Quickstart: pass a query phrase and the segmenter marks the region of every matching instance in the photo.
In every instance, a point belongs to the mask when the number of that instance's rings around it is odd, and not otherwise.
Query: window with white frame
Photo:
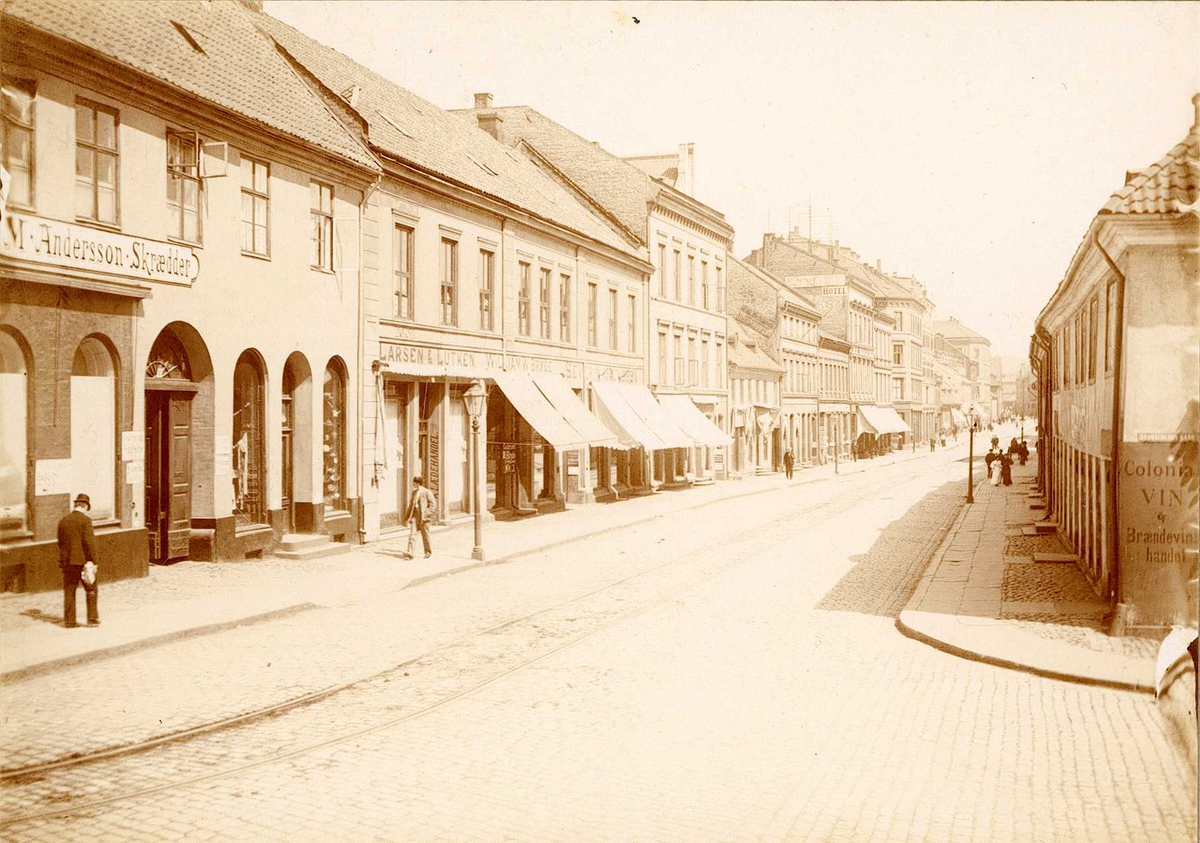
[[[458,244],[454,240],[443,238],[441,242],[440,257],[440,301],[441,323],[447,326],[457,326],[457,292],[458,270],[457,252]]]
[[[628,310],[627,341],[627,352],[636,353],[637,349],[637,300],[635,295],[630,294],[627,296]]]
[[[312,267],[326,271],[333,271],[333,187],[317,181],[310,181],[310,216],[312,228],[310,239],[310,259]]]
[[[560,337],[561,341],[568,343],[572,341],[571,318],[571,276],[566,274],[560,274],[559,293],[559,309]]]
[[[200,196],[202,188],[198,163],[199,159],[198,138],[194,133],[167,131],[167,201],[170,219],[169,237],[193,243],[201,242]]]
[[[484,331],[494,331],[494,252],[481,248],[479,264],[479,295],[480,329]]]
[[[241,177],[241,207],[242,249],[243,253],[264,257],[269,256],[270,245],[269,232],[269,165],[243,156],[240,169]]]
[[[614,289],[610,289],[608,299],[608,345],[611,350],[616,350],[618,346],[617,328],[618,324],[617,310],[618,302],[618,292]]]
[[[519,262],[518,314],[518,331],[521,336],[531,336],[531,316],[530,312],[531,302],[531,265],[526,262]]]
[[[118,221],[118,173],[119,163],[118,140],[118,118],[117,111],[80,98],[76,103],[76,135],[75,166],[76,170],[75,211],[78,218],[96,222],[115,225]]]
[[[34,102],[36,89],[35,82],[4,77],[0,82],[0,122],[2,126],[0,137],[3,153],[3,164],[8,173],[8,204],[23,207],[33,207]]]
[[[540,335],[541,339],[551,339],[551,321],[552,271],[548,268],[540,268],[539,277],[539,313]]]
[[[395,224],[393,232],[393,314],[400,319],[413,319],[413,230],[405,226]]]

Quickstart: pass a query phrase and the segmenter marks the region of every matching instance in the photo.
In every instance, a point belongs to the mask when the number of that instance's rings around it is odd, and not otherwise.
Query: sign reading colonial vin
[[[0,231],[0,256],[57,267],[97,271],[134,279],[190,285],[199,274],[199,258],[192,249],[171,243],[146,239],[31,215],[9,212]]]

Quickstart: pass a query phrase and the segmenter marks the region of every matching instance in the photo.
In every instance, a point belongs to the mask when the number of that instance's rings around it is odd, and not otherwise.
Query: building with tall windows
[[[648,361],[647,382],[656,400],[686,437],[659,436],[664,446],[675,441],[679,446],[652,449],[653,487],[706,483],[725,475],[726,448],[729,441],[726,317],[727,254],[734,232],[721,213],[694,198],[694,150],[686,143],[678,155],[641,156],[628,160],[617,157],[528,106],[495,107],[490,94],[476,94],[474,108],[456,113],[543,169],[604,220],[651,264],[643,345]]]
[[[249,8],[227,3],[49,4],[14,0],[4,5],[4,165],[8,190],[0,243],[3,482],[0,537],[6,587],[41,589],[59,585],[54,527],[79,492],[90,495],[104,580],[146,574],[148,564],[190,559],[241,559],[285,547],[285,537],[310,533],[304,547],[357,539],[356,425],[347,421],[357,402],[358,277],[353,254],[362,197],[381,171],[370,151],[331,114],[254,24]]]
[[[752,251],[746,261],[764,269],[815,303],[821,313],[820,330],[828,337],[830,349],[843,339],[847,347],[848,379],[844,395],[848,406],[844,419],[840,410],[827,411],[846,423],[845,431],[835,430],[838,441],[845,442],[853,455],[869,456],[890,442],[893,434],[907,434],[909,427],[891,407],[897,403],[894,382],[889,380],[890,392],[883,389],[887,370],[881,358],[882,332],[894,328],[894,315],[881,316],[877,301],[881,295],[880,284],[887,280],[861,263],[858,254],[836,242],[826,244],[808,240],[794,230],[785,237],[765,233],[761,247]],[[827,362],[835,376],[839,365],[831,360]],[[885,405],[880,404],[880,392],[888,399]]]
[[[745,337],[753,341],[753,351],[760,351],[783,367],[776,401],[763,407],[778,418],[769,429],[769,447],[755,449],[755,456],[770,457],[769,467],[776,471],[782,466],[784,454],[791,449],[797,466],[815,464],[819,459],[817,445],[819,378],[818,326],[821,316],[816,304],[762,269],[730,258],[728,294],[731,309],[740,314],[737,333],[746,347]],[[748,364],[757,358],[749,351],[740,348],[734,362],[741,361],[740,368],[730,368],[739,380],[731,384],[735,407],[747,407],[754,403],[738,397]],[[739,452],[750,453],[753,441],[747,440]],[[752,428],[744,422],[748,410],[742,409],[743,431]],[[766,374],[775,370],[758,367],[755,372]]]
[[[623,496],[649,487],[651,449],[691,442],[669,419],[650,428],[628,421],[654,409],[630,409],[625,392],[645,388],[647,278],[652,266],[602,216],[563,186],[550,168],[489,136],[484,117],[465,121],[279,21],[258,14],[257,22],[349,127],[354,127],[383,164],[383,176],[366,198],[362,239],[361,470],[364,480],[364,536],[369,540],[399,529],[416,476],[435,494],[439,521],[453,521],[474,514],[476,483],[484,516],[513,519],[561,510],[570,503]],[[464,396],[475,383],[488,390],[481,420],[482,447],[476,448]],[[618,409],[601,420],[605,400]]]

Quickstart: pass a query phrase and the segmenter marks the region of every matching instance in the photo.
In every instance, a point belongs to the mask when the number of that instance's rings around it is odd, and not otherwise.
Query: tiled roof
[[[631,256],[638,254],[611,227],[589,211],[550,176],[525,157],[504,146],[473,124],[440,108],[334,50],[266,14],[257,14],[254,19],[298,62],[335,93],[359,87],[352,107],[367,123],[370,146],[384,154],[525,211]]]
[[[1122,189],[1114,193],[1101,210],[1099,214],[1168,214],[1186,212],[1194,206],[1200,193],[1200,136],[1197,125],[1193,125],[1189,135],[1158,162],[1132,176]]]
[[[508,142],[523,141],[548,160],[581,191],[611,215],[642,244],[646,244],[649,209],[658,196],[659,186],[641,169],[601,148],[598,144],[587,140],[528,106],[510,106],[484,110],[497,112],[503,120],[501,136]],[[475,124],[479,109],[467,109],[453,112],[466,124]]]
[[[161,0],[138,2],[101,2],[97,0],[4,0],[0,13],[55,36],[103,54],[128,67],[374,171],[381,169],[372,154],[340,123],[275,48],[251,23],[251,12],[235,2],[168,2]],[[189,37],[201,48],[192,47]]]

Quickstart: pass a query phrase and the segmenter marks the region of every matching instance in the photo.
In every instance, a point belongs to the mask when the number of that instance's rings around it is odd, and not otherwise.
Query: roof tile
[[[171,2],[155,0],[140,2],[102,2],[98,0],[4,0],[0,14],[100,53],[142,73],[377,172],[380,166],[370,152],[344,127],[251,22],[251,13],[236,2]]]
[[[358,87],[352,108],[367,122],[369,144],[384,154],[524,210],[626,254],[636,256],[636,251],[608,225],[588,210],[547,173],[523,156],[517,155],[475,125],[474,119],[467,121],[428,102],[408,90],[286,24],[262,13],[254,17],[280,46],[332,91],[342,92]]]

